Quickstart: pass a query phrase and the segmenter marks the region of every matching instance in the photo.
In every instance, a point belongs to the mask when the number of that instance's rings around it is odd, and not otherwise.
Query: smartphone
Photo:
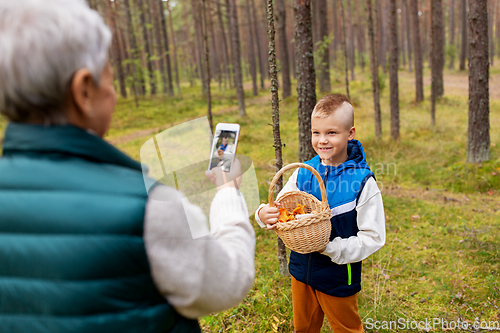
[[[240,125],[231,123],[218,123],[216,126],[213,139],[211,153],[209,160],[208,171],[215,167],[220,167],[225,172],[229,172],[234,161],[239,137]]]

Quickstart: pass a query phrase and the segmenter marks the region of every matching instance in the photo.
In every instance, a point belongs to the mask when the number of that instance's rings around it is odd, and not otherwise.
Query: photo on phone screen
[[[219,124],[216,128],[209,167],[209,170],[215,167],[219,167],[225,172],[229,172],[235,156],[238,136],[238,129],[232,126],[234,128],[227,128],[230,126],[218,126],[224,124]]]

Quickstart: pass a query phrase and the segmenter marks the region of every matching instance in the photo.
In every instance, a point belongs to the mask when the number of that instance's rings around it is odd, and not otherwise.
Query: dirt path
[[[468,76],[464,76],[463,74],[444,74],[444,85],[445,95],[451,92],[459,94],[463,96],[468,96]],[[500,75],[491,75],[489,79],[489,87],[490,99],[500,99]],[[431,79],[429,75],[428,77],[424,77],[424,85],[431,85]]]
[[[190,119],[175,123],[171,126],[167,126],[153,127],[146,129],[138,130],[138,131],[109,139],[106,139],[108,142],[114,145],[121,144],[140,138],[145,136],[152,135],[161,131],[193,119]],[[261,96],[247,100],[247,104],[256,104],[263,103],[268,100],[269,100],[269,96]],[[238,105],[235,105],[221,109],[218,109],[214,114],[218,115],[226,113],[233,112],[238,110]],[[248,88],[251,89],[251,86]]]

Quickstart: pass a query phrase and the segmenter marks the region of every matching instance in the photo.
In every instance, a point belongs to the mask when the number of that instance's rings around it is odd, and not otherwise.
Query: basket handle
[[[322,200],[322,209],[328,208],[328,203],[327,199],[326,190],[322,179],[319,173],[312,167],[306,164],[302,163],[292,163],[287,165],[277,172],[271,182],[269,190],[268,201],[270,207],[275,207],[274,202],[274,189],[279,177],[283,175],[286,171],[297,168],[304,168],[312,172],[318,181],[319,182]]]

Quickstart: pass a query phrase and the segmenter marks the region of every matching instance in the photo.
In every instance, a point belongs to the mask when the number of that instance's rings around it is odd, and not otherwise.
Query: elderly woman
[[[177,190],[159,185],[147,196],[140,165],[101,139],[109,127],[116,100],[111,66],[107,57],[111,34],[100,16],[81,0],[1,0],[0,5],[0,111],[8,120],[0,163],[0,332],[93,332],[196,332],[200,330],[195,318],[234,306],[243,299],[253,283],[255,238],[242,197],[231,184],[224,184],[219,169],[212,177],[219,189],[212,202],[209,222],[219,231],[199,239],[192,238],[186,216],[202,223],[206,220],[199,208],[184,201]]]

